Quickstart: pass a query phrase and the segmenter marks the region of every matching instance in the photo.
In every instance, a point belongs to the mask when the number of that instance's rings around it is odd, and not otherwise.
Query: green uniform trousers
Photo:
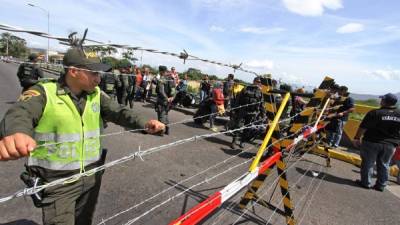
[[[167,125],[168,123],[169,125],[169,120],[168,116],[169,108],[168,103],[157,103],[156,106],[155,106],[158,118],[158,122],[159,121]]]
[[[99,172],[94,175],[87,177],[83,177],[78,181],[65,185],[52,187],[44,190],[42,203],[45,203],[42,207],[43,219],[43,225],[91,225],[101,184],[101,179],[103,172]]]

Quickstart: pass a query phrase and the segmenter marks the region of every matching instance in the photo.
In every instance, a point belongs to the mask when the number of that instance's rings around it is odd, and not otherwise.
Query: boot
[[[232,148],[230,149],[235,149],[235,145],[237,144],[236,141],[237,143],[237,138],[235,137],[233,137],[230,147]]]
[[[166,126],[165,129],[165,134],[167,135],[171,134],[169,132],[169,126]]]

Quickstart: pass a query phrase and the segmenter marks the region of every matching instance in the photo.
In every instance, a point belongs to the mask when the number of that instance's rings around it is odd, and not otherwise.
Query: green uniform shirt
[[[35,85],[28,89],[31,95],[23,94],[20,100],[8,110],[0,124],[0,137],[3,137],[14,134],[18,132],[32,136],[34,127],[36,127],[40,119],[46,103],[46,97],[44,89],[40,85]],[[144,128],[146,121],[139,113],[118,104],[105,93],[101,91],[100,106],[100,111],[102,119],[108,122],[112,122],[119,125],[133,129]],[[75,96],[66,85],[62,79],[59,79],[57,86],[57,94],[68,94],[77,108],[79,113],[82,114],[86,103],[86,92],[82,92],[81,96]]]
[[[168,100],[168,98],[176,96],[175,95],[175,85],[174,80],[173,80],[168,77],[163,77],[163,76],[158,80],[156,88],[157,96],[157,103],[166,104]]]

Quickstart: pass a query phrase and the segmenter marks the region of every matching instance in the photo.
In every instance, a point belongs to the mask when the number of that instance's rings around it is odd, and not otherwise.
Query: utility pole
[[[8,57],[9,51],[9,37],[7,37],[6,41],[7,39],[6,44],[6,54]]]
[[[39,6],[35,5],[31,3],[28,3],[28,6],[35,7],[40,9],[46,13],[47,15],[47,32],[49,36],[50,34],[49,27],[50,27],[49,23],[50,19],[50,14],[49,10],[47,10]],[[49,62],[49,40],[51,39],[47,38],[47,45],[46,58],[46,62]]]

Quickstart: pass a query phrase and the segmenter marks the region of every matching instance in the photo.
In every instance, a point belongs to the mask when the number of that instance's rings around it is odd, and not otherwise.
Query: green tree
[[[154,75],[158,74],[158,68],[152,67],[152,66],[147,64],[143,64],[142,67],[143,68],[147,67],[148,68],[150,69],[150,73]]]
[[[26,43],[25,39],[15,36],[7,32],[1,34],[0,41],[0,51],[2,55],[6,55],[11,56],[18,58],[22,58],[27,56],[30,50],[26,47]]]
[[[109,46],[105,46],[95,45],[93,46],[85,46],[85,51],[92,51],[94,52],[101,58],[107,57],[115,53],[117,53],[117,49],[113,47]]]
[[[192,68],[187,68],[189,69],[185,72],[183,72],[183,74],[187,74],[188,75],[188,79],[191,80],[201,80],[203,78],[204,74],[198,69]]]
[[[109,56],[105,57],[104,57],[101,59],[102,63],[108,64],[110,66],[114,69],[117,68],[119,61],[119,60],[113,57]]]
[[[128,49],[128,50],[122,53],[123,60],[124,59],[131,61],[129,62],[135,63],[138,59],[134,57],[134,51],[132,49]]]
[[[133,65],[128,59],[127,59],[120,59],[122,60],[118,60],[117,67],[120,68],[125,67],[123,68],[130,67]]]

